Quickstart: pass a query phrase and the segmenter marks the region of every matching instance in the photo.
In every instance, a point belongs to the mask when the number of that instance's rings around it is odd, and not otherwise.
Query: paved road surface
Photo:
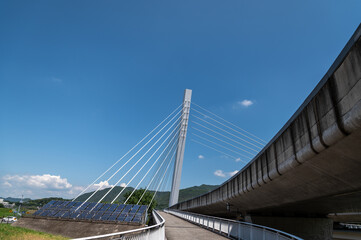
[[[164,212],[160,212],[161,216],[165,219],[165,227],[166,236],[167,240],[219,240],[223,240],[228,239],[208,230],[202,228],[183,220],[170,214]]]

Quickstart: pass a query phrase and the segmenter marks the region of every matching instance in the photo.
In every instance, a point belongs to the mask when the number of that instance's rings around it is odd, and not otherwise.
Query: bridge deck
[[[195,239],[202,240],[210,240],[208,239],[217,240],[221,240],[228,239],[217,234],[195,225],[179,218],[170,214],[164,212],[160,212],[161,216],[165,219],[165,232],[167,240],[191,240]]]

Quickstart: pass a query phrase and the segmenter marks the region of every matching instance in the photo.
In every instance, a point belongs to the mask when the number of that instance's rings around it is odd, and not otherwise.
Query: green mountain
[[[180,190],[179,201],[184,201],[198,196],[206,193],[218,187],[217,185],[206,185],[204,184],[200,186],[196,186]],[[167,192],[158,192],[154,200],[157,201],[157,208],[162,209],[168,207],[170,192],[166,191]],[[111,202],[119,193],[123,188],[121,187],[116,187],[101,201],[106,202]],[[100,200],[105,193],[109,191],[110,187],[99,191],[87,201],[95,202]],[[123,202],[124,200],[124,194],[135,189],[131,187],[127,187],[122,193],[116,201]],[[84,201],[90,197],[94,192],[90,192],[82,195],[77,198],[76,201]],[[154,193],[154,190],[149,192]]]
[[[28,198],[23,199],[19,198],[14,198],[10,197],[4,198],[0,197],[0,199],[5,199],[3,200],[9,202],[13,203],[20,202],[22,200],[24,202],[30,201],[32,199]]]

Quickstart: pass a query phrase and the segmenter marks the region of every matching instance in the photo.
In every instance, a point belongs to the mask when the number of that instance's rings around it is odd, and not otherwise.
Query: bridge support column
[[[245,221],[277,229],[294,235],[301,238],[309,240],[329,240],[334,238],[332,236],[333,232],[333,220],[328,218],[311,218],[289,217],[274,217],[252,216],[246,216]]]
[[[171,192],[170,194],[169,207],[178,203],[180,183],[181,177],[182,167],[184,154],[186,137],[188,124],[189,115],[191,100],[192,90],[186,89],[184,93],[183,107],[182,114],[181,123],[178,141],[176,156],[174,168],[173,178]]]

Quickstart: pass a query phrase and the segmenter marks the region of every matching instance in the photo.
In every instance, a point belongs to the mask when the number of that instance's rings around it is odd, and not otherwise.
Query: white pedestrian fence
[[[190,222],[198,225],[204,228],[220,234],[227,237],[231,239],[246,240],[303,240],[300,238],[295,236],[279,230],[259,225],[243,222],[221,218],[204,215],[176,210],[171,210],[169,209],[164,212],[174,215]]]
[[[98,239],[103,240],[107,239],[118,240],[165,240],[165,221],[162,217],[157,211],[153,210],[152,214],[154,219],[155,223],[154,225],[132,230],[114,233],[87,237],[73,239],[76,240],[85,240]]]

